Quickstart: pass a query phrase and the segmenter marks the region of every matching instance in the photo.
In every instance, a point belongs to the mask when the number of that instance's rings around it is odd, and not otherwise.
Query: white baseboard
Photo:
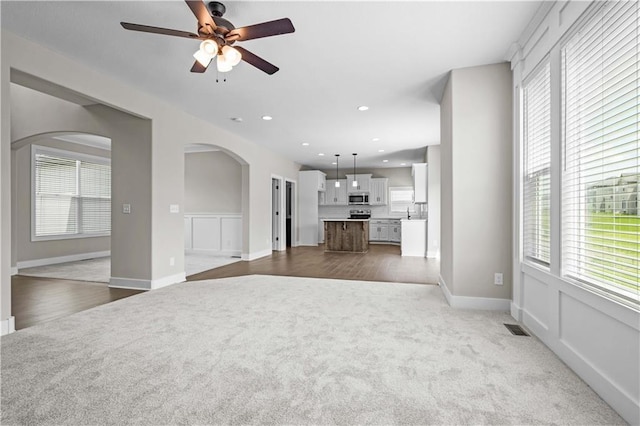
[[[522,322],[522,308],[518,305],[511,301],[510,306],[510,313],[513,318],[518,322]]]
[[[492,310],[490,311],[504,311],[508,312],[510,309],[511,300],[507,299],[488,298],[480,297],[457,296],[452,294],[448,288],[442,276],[439,276],[439,284],[449,305],[454,308],[463,309]]]
[[[17,266],[13,266],[15,267],[11,267],[10,274],[11,272],[11,276],[17,275],[18,274],[18,270]]]
[[[15,318],[14,316],[10,316],[9,318],[0,322],[0,335],[6,335],[15,332]]]
[[[230,256],[228,257],[237,256],[241,256],[242,253],[241,250],[226,250],[228,251],[221,250],[217,250],[195,249],[185,249],[185,254],[205,254],[215,256]]]
[[[151,290],[151,280],[138,279],[115,277],[110,277],[109,288],[118,288],[140,290]]]
[[[168,286],[174,284],[186,281],[186,272],[181,272],[183,273],[176,274],[159,279],[151,280],[151,289],[157,289]]]
[[[249,261],[268,256],[272,254],[272,250],[271,249],[267,249],[262,251],[246,254],[248,253],[243,253],[241,256],[242,260],[247,261]]]
[[[93,252],[87,253],[83,253],[71,255],[47,258],[23,261],[17,262],[16,267],[19,271],[19,269],[42,266],[77,261],[110,256],[110,251],[108,250],[106,251]]]
[[[425,257],[430,258],[439,259],[440,257],[440,251],[438,250],[434,250],[436,251],[427,251],[427,256]]]
[[[110,288],[118,288],[140,290],[154,290],[174,284],[186,281],[186,276],[185,272],[180,273],[158,279],[150,280],[138,279],[115,277],[111,277],[109,285]]]

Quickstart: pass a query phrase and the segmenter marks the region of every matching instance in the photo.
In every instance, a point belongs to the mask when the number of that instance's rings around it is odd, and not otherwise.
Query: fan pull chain
[[[216,70],[216,83],[219,83],[219,73],[220,75],[219,71]],[[226,77],[226,73],[222,81],[222,82],[226,82],[227,81]]]

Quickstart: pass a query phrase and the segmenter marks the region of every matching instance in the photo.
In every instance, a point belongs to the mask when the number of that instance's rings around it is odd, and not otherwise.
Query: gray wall
[[[185,184],[184,213],[242,213],[242,167],[240,163],[227,154],[221,151],[211,151],[207,152],[185,153]]]
[[[428,167],[428,213],[427,217],[428,221],[427,238],[428,238],[427,247],[427,256],[435,258],[440,256],[440,247],[441,243],[440,234],[441,208],[441,147],[438,145],[432,145],[427,147],[426,160]]]
[[[442,278],[452,295],[500,299],[511,299],[511,261],[512,233],[511,229],[512,185],[511,161],[512,157],[511,133],[512,109],[511,86],[512,77],[509,64],[505,63],[454,70],[451,73],[442,104],[442,242]],[[504,285],[498,286],[493,284],[496,271],[504,274]]]
[[[50,137],[44,136],[32,138],[15,150],[14,162],[12,160],[12,168],[15,172],[14,187],[14,200],[15,212],[13,216],[13,234],[15,241],[15,259],[14,264],[25,261],[105,251],[110,250],[110,236],[40,241],[31,241],[31,190],[31,151],[32,145],[51,147],[63,150],[110,158],[111,154],[109,151],[53,139]]]

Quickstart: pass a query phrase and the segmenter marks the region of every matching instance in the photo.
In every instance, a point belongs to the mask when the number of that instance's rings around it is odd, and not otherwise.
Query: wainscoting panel
[[[185,224],[185,247],[186,251],[203,252],[222,255],[240,255],[242,248],[242,216],[229,214],[200,213],[198,214],[185,214],[184,220]]]

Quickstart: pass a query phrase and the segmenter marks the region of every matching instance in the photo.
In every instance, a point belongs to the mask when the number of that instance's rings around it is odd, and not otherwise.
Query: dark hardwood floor
[[[43,278],[17,275],[12,277],[12,313],[15,318],[15,326],[17,330],[29,327],[39,323],[61,318],[69,315],[120,299],[141,293],[141,291],[135,290],[109,288],[106,283],[92,283],[51,278]]]
[[[275,252],[270,256],[262,258],[249,262],[238,262],[200,273],[189,276],[187,281],[210,279],[254,274],[325,278],[355,280],[411,283],[426,284],[437,284],[439,275],[439,260],[416,257],[401,257],[400,246],[381,244],[371,244],[367,253],[324,253],[324,246],[312,247],[299,247],[280,252]]]
[[[292,248],[282,252],[275,252],[270,256],[247,262],[238,262],[189,276],[188,281],[211,279],[256,274],[340,279],[427,284],[437,284],[439,273],[439,261],[432,259],[400,256],[400,247],[391,245],[370,245],[368,253],[324,253],[324,246]],[[22,329],[39,323],[56,319],[100,305],[141,293],[142,291],[110,288],[105,283],[94,283],[48,278],[40,278],[17,275],[12,277],[12,312],[15,317],[16,329]]]

